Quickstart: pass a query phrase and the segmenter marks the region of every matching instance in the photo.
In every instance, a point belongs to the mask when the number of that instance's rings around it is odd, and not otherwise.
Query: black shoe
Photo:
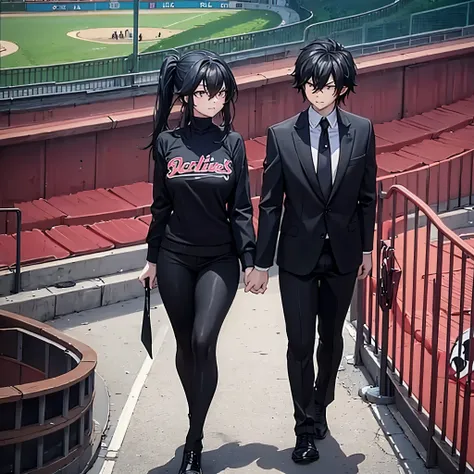
[[[315,408],[315,423],[314,425],[315,433],[314,437],[319,440],[321,440],[325,438],[328,432],[328,426],[326,416],[326,407],[316,403]]]
[[[201,453],[194,451],[184,451],[182,463],[178,474],[202,474],[201,463]]]
[[[292,459],[295,463],[299,463],[304,464],[313,462],[319,460],[319,453],[314,443],[313,436],[309,434],[302,434],[297,436],[296,445],[293,451],[292,455]]]

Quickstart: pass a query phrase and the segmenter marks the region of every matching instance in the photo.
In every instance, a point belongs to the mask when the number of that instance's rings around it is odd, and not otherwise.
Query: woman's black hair
[[[154,113],[154,129],[150,146],[154,146],[158,136],[161,132],[168,129],[168,119],[172,108],[176,101],[180,99],[182,103],[182,115],[181,126],[186,126],[192,123],[194,116],[193,111],[194,105],[193,96],[198,86],[203,83],[205,91],[212,97],[221,91],[225,86],[225,102],[222,112],[224,133],[225,137],[231,130],[234,112],[238,91],[235,78],[230,68],[220,56],[215,53],[204,50],[186,52],[181,56],[173,53],[166,57],[160,69],[157,94]]]
[[[344,102],[349,93],[355,91],[357,70],[352,54],[339,43],[331,39],[313,41],[302,49],[296,61],[294,70],[292,74],[294,78],[293,86],[306,98],[304,87],[310,80],[317,91],[322,89],[328,82],[331,75],[334,79],[337,96],[336,103]],[[345,87],[347,89],[342,95],[341,92]]]

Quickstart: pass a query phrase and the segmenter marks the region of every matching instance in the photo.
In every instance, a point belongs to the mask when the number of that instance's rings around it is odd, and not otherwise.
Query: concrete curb
[[[59,283],[71,281],[76,282],[85,280],[94,279],[120,274],[143,268],[146,258],[146,251],[147,245],[142,245],[127,247],[94,254],[81,256],[24,267],[21,271],[21,288],[22,292],[35,291],[54,286]],[[14,274],[11,270],[0,271],[0,297],[10,295],[13,290]]]
[[[0,298],[0,308],[5,310],[24,315],[43,322],[68,314],[108,305],[143,296],[143,288],[138,279],[141,269],[129,272],[124,272],[114,275],[80,281],[70,288],[59,288],[51,286],[37,290],[23,292],[18,294]]]
[[[83,280],[68,288],[59,288],[51,286],[37,290],[23,292],[15,295],[0,297],[0,309],[20,314],[42,322],[48,321],[64,315],[106,306],[144,296],[144,291],[138,279],[141,269],[97,278]],[[277,267],[273,266],[269,272],[270,277],[277,274]],[[243,288],[242,277],[238,290]],[[156,288],[151,293],[159,293]]]

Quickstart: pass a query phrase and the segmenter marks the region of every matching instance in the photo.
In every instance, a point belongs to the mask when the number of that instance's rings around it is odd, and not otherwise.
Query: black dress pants
[[[339,274],[328,239],[325,243],[316,267],[311,274],[304,276],[295,275],[280,268],[279,273],[280,290],[288,340],[287,362],[290,385],[294,404],[295,434],[314,433],[314,414],[315,402],[325,407],[334,400],[336,378],[343,352],[343,327],[346,315],[349,308],[356,280],[357,271],[346,274]],[[314,356],[316,321],[317,315],[319,340],[317,351],[318,374],[315,381]]]

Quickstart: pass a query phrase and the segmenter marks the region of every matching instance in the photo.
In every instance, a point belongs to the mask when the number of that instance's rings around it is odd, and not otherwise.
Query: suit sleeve
[[[236,144],[232,157],[236,176],[236,181],[233,194],[228,204],[231,227],[239,258],[242,266],[242,270],[254,266],[255,250],[255,233],[253,225],[253,210],[251,201],[248,166],[246,155],[245,146],[242,137],[239,137]]]
[[[264,269],[270,268],[273,264],[281,217],[284,192],[284,183],[280,153],[273,130],[269,127],[267,135],[266,155],[263,167],[263,179],[261,197],[259,207],[259,216],[257,246],[256,259],[255,263],[257,267]]]
[[[167,224],[172,211],[172,203],[171,198],[167,189],[165,180],[166,174],[166,169],[165,160],[162,148],[161,140],[158,138],[154,155],[155,166],[154,169],[153,192],[153,201],[151,208],[152,220],[150,224],[146,240],[148,246],[147,257],[147,261],[156,264],[161,243],[165,230]]]
[[[376,177],[377,171],[375,137],[374,130],[372,122],[370,122],[369,134],[366,155],[366,159],[365,170],[359,194],[359,203],[362,219],[362,240],[364,253],[370,253],[373,249],[373,244],[375,224],[376,214]]]

